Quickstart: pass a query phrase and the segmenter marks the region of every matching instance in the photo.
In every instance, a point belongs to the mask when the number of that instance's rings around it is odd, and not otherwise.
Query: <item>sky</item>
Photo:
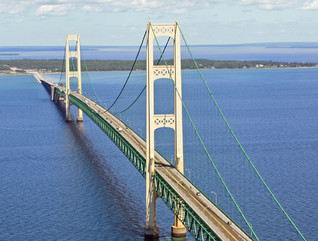
[[[138,46],[146,29],[147,23],[150,19],[154,23],[172,23],[177,20],[187,41],[191,45],[220,44],[259,43],[270,42],[318,42],[318,0],[48,0],[0,0],[0,46],[64,46],[66,34],[81,34],[81,45],[116,46]]]

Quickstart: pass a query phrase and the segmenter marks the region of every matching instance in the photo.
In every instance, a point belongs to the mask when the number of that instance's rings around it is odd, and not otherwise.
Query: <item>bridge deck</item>
[[[227,217],[196,188],[180,173],[168,162],[160,155],[156,152],[155,158],[156,160],[155,171],[161,175],[195,211],[218,235],[223,240],[252,240],[238,227]],[[123,123],[103,108],[88,98],[85,97],[76,93],[71,93],[79,99],[80,99],[103,117],[111,126],[120,131],[120,134],[141,154],[146,158],[146,145],[145,141]]]
[[[221,240],[252,240],[241,228],[234,223],[215,205],[209,200],[190,182],[167,161],[158,153],[156,152],[155,157],[156,161],[155,170],[178,194],[215,233]],[[136,151],[146,159],[146,144],[144,140],[122,122],[102,107],[90,99],[82,95],[77,94],[76,92],[72,92],[71,94],[96,112],[126,140],[133,146]],[[53,84],[41,77],[41,81],[48,85],[53,85],[62,92],[65,92],[64,88]]]

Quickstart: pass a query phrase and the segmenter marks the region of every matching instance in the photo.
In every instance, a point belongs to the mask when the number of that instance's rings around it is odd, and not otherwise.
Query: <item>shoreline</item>
[[[270,68],[268,67],[258,68],[254,67],[248,68],[204,68],[200,69],[200,71],[209,70],[216,70],[214,71],[221,70],[262,70],[281,69],[311,69],[318,68],[318,66],[311,66],[313,67],[308,66],[306,67],[302,66],[300,67],[274,67]],[[19,72],[13,73],[9,73],[1,72],[0,70],[0,76],[19,75],[33,75],[33,73],[31,73],[25,72],[26,73]],[[89,72],[87,73],[108,72],[128,72],[131,70],[105,70],[101,71],[91,71],[83,72],[83,70],[81,74]],[[43,74],[65,74],[65,72],[43,72],[39,71],[36,73]],[[182,69],[182,71],[189,71],[196,70],[198,69]],[[145,71],[147,70],[133,70],[136,72],[140,72]]]
[[[219,60],[197,59],[195,63],[192,59],[182,59],[181,64],[183,68],[182,70],[196,70],[198,66],[200,70],[235,69],[273,69],[296,68],[313,68],[318,67],[318,63],[300,62],[284,62],[264,61],[260,60],[254,61],[235,61],[231,60],[225,61]],[[56,60],[39,59],[37,60],[29,59],[23,60],[10,60],[8,61],[0,60],[0,74],[24,74],[30,72],[36,72],[48,74],[58,74],[64,71],[65,66],[63,60],[54,59]],[[144,60],[133,61],[127,60],[122,61],[112,60],[87,60],[82,65],[82,73],[89,72],[103,72],[126,71],[130,71],[133,66],[134,71],[146,71],[146,61]],[[166,64],[172,64],[174,60],[170,59],[166,60]],[[160,64],[164,66],[161,62]]]

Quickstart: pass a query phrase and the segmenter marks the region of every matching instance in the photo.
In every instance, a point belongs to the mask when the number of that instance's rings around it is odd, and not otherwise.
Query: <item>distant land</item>
[[[0,73],[19,73],[36,72],[53,73],[64,72],[64,66],[65,64],[63,60],[55,59],[49,59],[51,60],[44,59],[40,60],[36,59],[24,59],[20,60],[0,60]],[[197,64],[200,69],[238,69],[261,68],[279,68],[312,67],[318,67],[318,64],[314,63],[281,62],[269,61],[219,61],[203,59],[197,59]],[[132,68],[134,61],[132,60],[87,60],[82,62],[82,72],[87,71],[127,71]],[[182,69],[195,69],[196,67],[192,59],[182,60]],[[146,70],[146,60],[139,60],[135,62],[134,70]],[[70,66],[75,69],[76,63],[70,62]],[[172,60],[168,60],[166,64],[172,64]],[[165,64],[162,60],[159,64],[163,65]]]
[[[243,44],[221,45],[197,45],[189,46],[201,69],[223,69],[228,68],[232,69],[255,68],[276,68],[299,67],[315,67],[318,63],[318,42],[280,42],[276,43],[255,43]],[[0,72],[24,72],[27,70],[36,70],[42,72],[61,72],[64,58],[64,46],[5,46],[0,48]],[[81,59],[86,61],[87,71],[103,71],[130,70],[138,50],[139,46],[81,46]],[[182,68],[191,69],[195,67],[190,60],[191,56],[185,46],[181,46],[181,55],[183,59]],[[143,46],[134,69],[145,70],[146,47]],[[172,59],[173,48],[168,46],[165,56],[166,59]],[[155,59],[160,56],[159,50],[154,53]]]
[[[198,46],[203,46],[222,47],[255,47],[274,48],[318,48],[318,42],[273,42],[269,43],[250,43],[236,44],[216,45],[200,45]],[[195,45],[193,46],[197,46],[199,45]]]
[[[195,59],[198,59],[236,61],[264,61],[287,62],[303,62],[318,63],[318,42],[280,42],[276,43],[254,43],[242,44],[220,45],[193,45],[189,47]],[[63,59],[65,46],[0,46],[0,60],[29,59]],[[81,45],[82,59],[89,60],[134,60],[136,56],[139,46],[91,46]],[[190,55],[186,47],[182,45],[181,50],[182,59],[189,59]],[[146,57],[146,48],[144,43],[139,56],[139,60],[144,60]],[[166,56],[167,59],[172,58],[171,53],[173,52],[171,46],[169,46],[166,51],[169,55]],[[159,55],[159,50],[155,54]]]

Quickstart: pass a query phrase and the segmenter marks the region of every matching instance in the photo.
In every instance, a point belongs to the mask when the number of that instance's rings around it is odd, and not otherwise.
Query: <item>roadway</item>
[[[247,235],[234,223],[215,205],[209,200],[179,172],[167,161],[159,154],[156,151],[155,156],[155,171],[159,173],[165,180],[196,213],[222,240],[253,240]],[[71,94],[86,104],[97,113],[115,129],[146,159],[146,145],[145,141],[121,121],[95,102],[84,96],[72,91]],[[53,86],[53,84],[41,77],[41,81],[44,81]],[[55,85],[55,88],[58,88],[62,91],[66,90],[62,87]]]
[[[155,171],[159,173],[165,180],[197,214],[222,240],[253,240],[249,237],[221,211],[196,188],[179,172],[167,161],[162,156],[156,152],[155,157]],[[97,113],[122,135],[146,160],[146,144],[144,140],[127,126],[122,122],[95,102],[82,95],[72,92],[73,95],[85,103]]]

